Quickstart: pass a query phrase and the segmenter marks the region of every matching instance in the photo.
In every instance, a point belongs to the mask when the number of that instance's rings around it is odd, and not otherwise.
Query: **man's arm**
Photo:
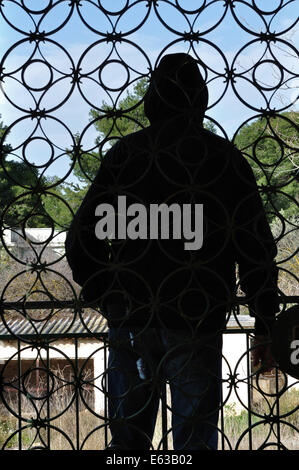
[[[239,268],[240,285],[248,300],[250,315],[255,316],[255,334],[253,356],[254,365],[263,362],[267,370],[273,366],[269,342],[269,338],[275,318],[275,313],[279,311],[279,302],[277,285],[278,271],[275,261],[277,249],[266,215],[254,176],[251,168],[247,161],[239,154],[236,164],[238,179],[237,185],[238,191],[236,195],[238,200],[234,215],[234,244],[236,252],[236,258]]]
[[[101,202],[108,203],[113,202],[113,187],[117,173],[113,163],[115,154],[117,151],[117,145],[116,148],[109,150],[102,162],[99,170],[96,176],[73,219],[68,232],[65,245],[66,257],[73,273],[73,278],[82,288],[82,294],[85,300],[92,302],[100,299],[110,286],[111,282],[109,270],[109,265],[111,254],[110,246],[107,240],[100,240],[96,237],[95,230],[97,219],[95,215],[96,208]]]

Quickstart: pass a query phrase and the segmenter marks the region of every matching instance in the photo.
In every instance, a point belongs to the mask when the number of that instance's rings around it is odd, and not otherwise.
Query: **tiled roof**
[[[50,320],[40,321],[29,320],[25,318],[11,319],[5,323],[0,321],[0,339],[17,337],[22,338],[26,337],[51,335],[50,336],[80,337],[96,335],[107,331],[107,325],[105,320],[100,314],[90,313],[83,313],[81,319],[79,316],[69,315],[58,318],[54,315]],[[240,315],[236,317],[231,316],[227,325],[227,330],[238,329],[251,329],[254,325],[254,319],[247,315]]]
[[[107,331],[107,327],[105,319],[99,314],[90,313],[92,314],[82,314],[81,319],[79,316],[69,315],[58,318],[54,315],[51,319],[42,321],[36,321],[32,319],[22,318],[24,319],[17,318],[11,319],[6,322],[0,321],[0,339],[5,338],[22,337],[46,335],[55,336],[88,336],[105,332]]]

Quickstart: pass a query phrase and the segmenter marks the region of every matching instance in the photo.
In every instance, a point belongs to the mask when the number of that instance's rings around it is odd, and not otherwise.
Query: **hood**
[[[144,111],[151,124],[168,118],[179,117],[185,118],[190,117],[199,119],[202,123],[208,104],[208,90],[204,80],[198,68],[197,61],[187,54],[183,53],[177,53],[166,55],[162,58],[157,68],[153,71],[148,90],[144,98]]]

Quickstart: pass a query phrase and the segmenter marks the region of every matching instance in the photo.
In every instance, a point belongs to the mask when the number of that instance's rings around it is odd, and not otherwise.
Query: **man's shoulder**
[[[203,128],[201,130],[201,134],[205,141],[212,146],[219,149],[220,150],[231,152],[233,151],[235,153],[237,150],[236,146],[233,143],[228,137],[221,136],[207,129]]]
[[[129,134],[123,136],[119,138],[115,144],[109,149],[107,156],[110,156],[112,158],[117,158],[118,154],[122,154],[128,150],[128,149],[132,151],[133,148],[144,148],[146,140],[152,139],[152,133],[150,132],[148,127]]]
[[[124,161],[125,156],[138,152],[156,148],[159,144],[166,145],[169,139],[163,139],[163,135],[158,132],[156,126],[150,126],[122,137],[114,144],[107,154],[111,158],[111,162]],[[193,137],[207,146],[207,153],[216,155],[222,158],[232,159],[237,166],[240,161],[245,159],[241,153],[237,148],[232,141],[225,137],[220,136],[204,128],[201,128],[196,130]],[[182,136],[178,133],[171,135],[171,145],[175,147],[177,140],[179,145],[181,145]],[[193,136],[187,131],[183,133],[184,140],[185,139]]]

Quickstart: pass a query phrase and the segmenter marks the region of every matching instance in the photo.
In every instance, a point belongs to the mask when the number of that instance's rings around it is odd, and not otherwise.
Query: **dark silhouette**
[[[108,320],[110,344],[108,379],[110,429],[112,433],[111,445],[120,448],[150,448],[157,414],[160,389],[165,380],[170,383],[173,439],[175,449],[216,449],[218,413],[220,407],[222,334],[225,327],[227,313],[231,311],[239,284],[246,295],[251,315],[256,316],[255,327],[256,335],[263,338],[269,334],[278,309],[277,272],[274,261],[276,249],[251,168],[243,156],[230,142],[204,129],[203,120],[208,103],[208,91],[195,60],[186,54],[172,54],[163,57],[153,74],[144,101],[145,113],[151,123],[149,127],[120,139],[104,158],[99,171],[71,225],[66,244],[66,253],[75,281],[81,285],[84,300],[98,303]],[[95,236],[95,227],[99,217],[95,216],[95,209],[101,203],[109,203],[116,208],[119,195],[126,195],[127,205],[138,202],[148,208],[152,204],[191,204],[194,212],[195,204],[203,204],[203,246],[197,250],[185,250],[185,239],[149,239],[149,226],[146,239],[102,241]],[[261,345],[254,362],[269,356],[269,349]],[[171,219],[170,228],[177,222]]]

